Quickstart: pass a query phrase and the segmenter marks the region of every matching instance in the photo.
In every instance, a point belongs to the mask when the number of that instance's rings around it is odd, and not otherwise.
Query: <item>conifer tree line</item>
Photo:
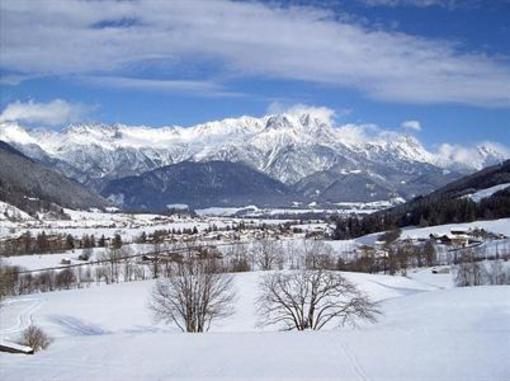
[[[63,234],[59,233],[55,234],[46,233],[44,230],[35,234],[28,230],[17,237],[0,240],[0,256],[22,255],[33,254],[40,254],[60,252],[76,249],[83,249],[99,247],[105,247],[107,244],[107,240],[104,235],[97,237],[92,234],[85,234],[80,237],[75,237],[70,234]],[[120,239],[120,234],[117,238]]]
[[[471,222],[478,220],[489,220],[510,217],[510,188],[496,193],[490,197],[483,199],[477,203],[468,198],[434,197],[424,197],[420,199],[416,199],[409,203],[384,211],[361,217],[355,216],[337,218],[333,238],[338,240],[354,238],[380,231],[384,231],[407,226],[416,226],[423,227],[455,223]]]

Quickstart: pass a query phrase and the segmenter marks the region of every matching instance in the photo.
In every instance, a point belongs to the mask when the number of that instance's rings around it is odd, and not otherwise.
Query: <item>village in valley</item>
[[[472,249],[485,258],[503,257],[507,250],[506,229],[500,227],[501,223],[496,224],[496,231],[485,230],[493,225],[483,221],[478,224],[442,226],[435,228],[396,229],[385,233],[373,234],[353,240],[338,240],[334,238],[335,214],[316,219],[283,218],[259,217],[252,218],[211,216],[182,212],[164,215],[150,214],[131,214],[113,210],[109,212],[66,210],[68,219],[60,220],[45,219],[19,218],[5,219],[0,228],[0,252],[2,256],[49,255],[69,261],[79,260],[80,251],[87,249],[103,249],[115,245],[128,248],[132,245],[145,245],[150,252],[156,246],[170,252],[172,248],[189,244],[213,247],[231,246],[237,244],[246,245],[259,240],[268,240],[282,243],[318,240],[330,245],[335,256],[348,257],[362,250],[382,257],[387,256],[392,246],[418,248],[429,242],[434,248],[436,261],[445,264],[452,264],[456,261],[454,253]]]
[[[65,210],[68,219],[42,220],[31,218],[5,219],[1,227],[0,250],[5,274],[13,274],[9,293],[20,294],[59,289],[81,288],[87,286],[157,278],[162,268],[182,259],[182,252],[192,251],[199,255],[213,256],[221,262],[227,272],[236,272],[306,268],[307,256],[316,257],[323,267],[334,270],[405,275],[424,267],[432,273],[449,274],[468,254],[478,261],[508,261],[510,245],[508,220],[503,220],[432,227],[396,229],[347,240],[335,239],[335,222],[338,216],[330,215],[320,219],[295,219],[226,217],[199,215],[182,210],[165,215],[149,214],[131,214],[113,210],[106,212]]]

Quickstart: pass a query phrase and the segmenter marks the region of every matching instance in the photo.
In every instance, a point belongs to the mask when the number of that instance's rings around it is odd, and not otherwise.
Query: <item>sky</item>
[[[510,0],[421,0],[243,1],[213,0],[200,1],[76,0],[1,0],[0,5],[0,120],[58,129],[69,123],[87,121],[155,126],[172,125],[188,126],[207,121],[244,115],[260,116],[304,105],[332,110],[335,124],[375,124],[381,128],[415,134],[426,146],[433,147],[445,142],[470,146],[487,140],[510,147]]]

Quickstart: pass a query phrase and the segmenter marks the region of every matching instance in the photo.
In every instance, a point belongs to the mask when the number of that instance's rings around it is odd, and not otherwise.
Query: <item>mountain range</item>
[[[26,127],[10,122],[0,122],[0,140],[6,141],[27,156],[83,184],[107,197],[111,196],[120,201],[119,184],[135,184],[133,176],[143,176],[142,183],[169,170],[156,171],[161,168],[183,163],[196,163],[219,162],[244,164],[236,169],[245,172],[245,166],[277,182],[276,189],[287,189],[288,201],[300,198],[321,203],[353,201],[365,202],[391,199],[397,197],[408,199],[427,193],[466,174],[501,161],[508,157],[508,152],[492,144],[481,145],[471,152],[470,160],[463,160],[453,155],[439,154],[429,151],[414,136],[392,132],[377,133],[367,137],[355,132],[356,127],[349,125],[336,127],[329,118],[313,112],[272,114],[259,118],[246,116],[210,122],[189,127],[159,127],[94,124],[76,124],[59,131]],[[182,177],[178,180],[173,171],[168,181],[175,182],[189,181],[197,174],[194,167],[187,164],[176,172]],[[196,178],[197,184],[187,184],[192,188],[203,189]],[[132,200],[132,187],[129,195]]]

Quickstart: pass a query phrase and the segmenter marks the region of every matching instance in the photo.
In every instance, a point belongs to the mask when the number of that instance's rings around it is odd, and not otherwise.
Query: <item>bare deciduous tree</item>
[[[267,237],[263,237],[254,242],[252,249],[252,255],[253,255],[255,264],[262,270],[267,271],[265,270],[280,269],[283,265],[283,255],[281,243],[275,240],[271,240],[271,239]]]
[[[455,275],[455,285],[459,287],[478,286],[486,284],[487,280],[487,273],[485,268],[483,264],[478,261],[475,254],[473,250],[466,250],[463,254]]]
[[[422,250],[425,261],[426,266],[433,266],[436,264],[437,260],[437,251],[435,246],[433,240],[428,240],[425,244]]]
[[[130,248],[122,246],[123,247],[117,247],[118,243],[117,245],[112,245],[112,248],[106,248],[103,254],[100,258],[101,260],[108,261],[110,266],[110,282],[115,283],[120,281],[120,265],[122,260],[126,260],[131,253]]]
[[[251,270],[251,267],[246,245],[238,242],[236,244],[235,242],[228,246],[226,250],[226,256],[227,260],[226,263],[226,267],[229,272],[246,272]]]
[[[286,256],[285,260],[288,265],[288,269],[295,270],[302,269],[305,267],[304,262],[305,262],[304,257],[304,250],[303,246],[300,241],[292,240],[287,240],[285,246],[285,252]]]
[[[0,308],[1,308],[3,300],[8,293],[8,289],[7,274],[6,270],[4,268],[3,263],[1,257],[0,260]]]
[[[177,325],[182,331],[191,332],[202,332],[208,330],[212,321],[229,316],[233,313],[233,302],[235,298],[232,276],[216,272],[217,266],[212,258],[199,259],[188,253],[181,263],[176,264],[176,270],[167,278],[160,278],[157,282],[152,291],[149,307],[154,315],[155,320]]]
[[[320,240],[316,240],[304,239],[303,244],[305,265],[306,269],[312,270],[321,269],[332,269],[336,265],[333,256],[334,252],[331,246],[327,244]]]
[[[503,261],[499,259],[497,259],[490,262],[489,280],[489,284],[494,285],[504,285],[510,283],[510,280],[505,272],[504,268]]]
[[[338,272],[319,270],[304,270],[295,272],[281,273],[272,273],[263,277],[260,283],[260,295],[257,301],[260,315],[259,325],[279,325],[288,330],[303,330],[308,329],[319,330],[329,323],[334,323],[341,325],[348,323],[355,323],[357,318],[375,321],[379,312],[374,303],[354,285],[348,281]]]

